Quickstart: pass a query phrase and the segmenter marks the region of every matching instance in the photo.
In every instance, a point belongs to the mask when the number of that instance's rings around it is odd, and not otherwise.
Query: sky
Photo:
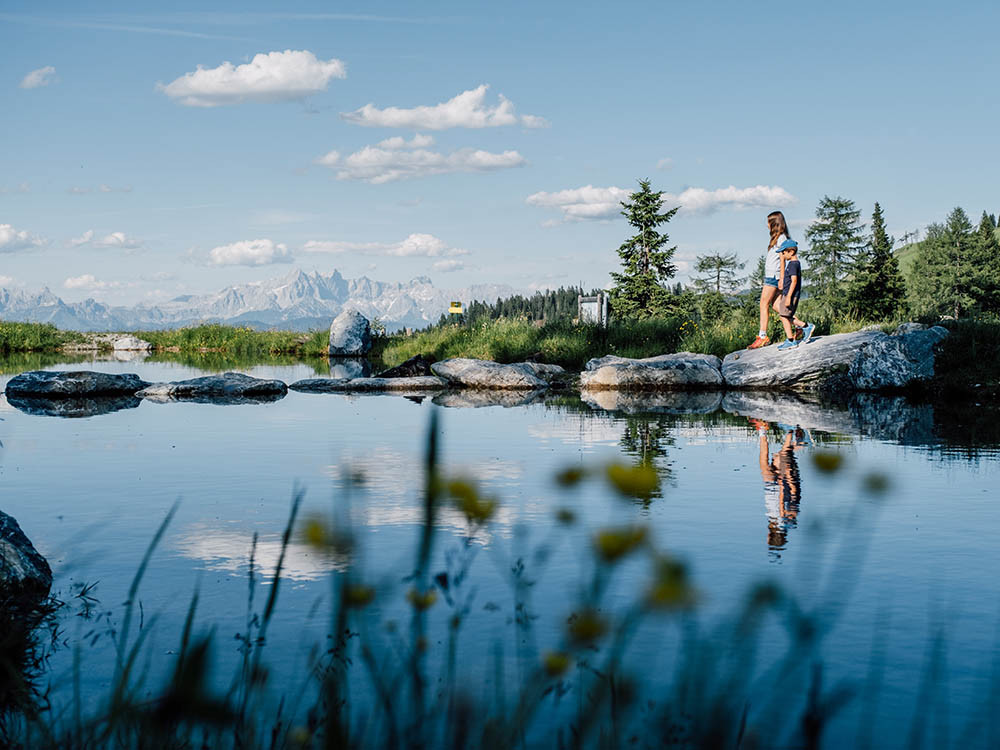
[[[439,288],[498,282],[523,290],[575,285],[604,287],[619,263],[616,250],[630,233],[619,206],[644,178],[680,211],[666,227],[683,282],[699,254],[735,251],[750,271],[767,245],[766,214],[781,209],[799,240],[823,195],[851,198],[867,218],[878,200],[896,237],[942,219],[960,205],[976,220],[983,210],[999,212],[997,130],[1000,119],[1000,4],[992,2],[685,3],[662,2],[350,3],[173,3],[168,10],[144,10],[134,3],[21,2],[0,2],[0,287],[51,290],[70,302],[90,297],[113,304],[148,303],[286,274],[295,268],[396,282],[428,275]]]

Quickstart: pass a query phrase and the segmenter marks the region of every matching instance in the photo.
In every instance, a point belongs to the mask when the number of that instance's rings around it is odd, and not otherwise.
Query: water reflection
[[[667,459],[667,447],[675,445],[675,439],[672,432],[672,425],[664,418],[650,418],[628,417],[625,421],[625,428],[619,443],[623,451],[634,458],[636,465],[652,467],[660,478],[660,484],[646,496],[641,498],[642,505],[648,505],[652,500],[663,496],[662,489],[663,483],[672,477],[670,463]]]
[[[84,398],[62,398],[54,399],[9,395],[6,400],[10,405],[27,414],[68,418],[79,418],[90,417],[138,407],[142,400],[133,396],[112,396]]]
[[[759,466],[764,485],[765,506],[767,518],[767,541],[770,557],[775,560],[780,559],[780,552],[786,548],[789,530],[797,526],[801,495],[801,479],[795,452],[811,443],[805,430],[799,427],[793,428],[782,424],[778,425],[783,433],[781,447],[771,453],[768,433],[769,425],[764,420],[751,419],[758,432]]]

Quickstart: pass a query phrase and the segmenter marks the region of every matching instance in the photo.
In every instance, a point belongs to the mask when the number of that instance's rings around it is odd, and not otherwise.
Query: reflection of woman
[[[800,500],[800,478],[795,451],[805,446],[804,434],[801,429],[788,429],[780,449],[770,456],[767,432],[767,423],[760,420],[750,420],[757,426],[759,446],[759,464],[765,492],[765,503],[768,522],[768,547],[773,554],[786,547],[788,529],[796,527]]]

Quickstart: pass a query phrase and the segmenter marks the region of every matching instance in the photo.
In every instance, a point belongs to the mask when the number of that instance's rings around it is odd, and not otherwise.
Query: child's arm
[[[799,275],[793,275],[790,280],[789,289],[784,291],[785,295],[785,302],[786,306],[791,304],[792,297],[794,292],[798,285],[799,279]]]

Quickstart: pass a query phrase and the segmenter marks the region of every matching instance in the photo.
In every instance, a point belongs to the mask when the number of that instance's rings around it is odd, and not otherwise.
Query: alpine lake
[[[868,394],[833,404],[777,393],[581,397],[569,391],[529,401],[292,392],[272,402],[232,404],[136,401],[116,410],[64,418],[0,401],[0,510],[14,517],[54,572],[53,595],[66,604],[57,612],[58,636],[38,678],[55,706],[68,704],[76,680],[88,706],[104,700],[114,677],[117,634],[134,576],[171,507],[177,507],[143,574],[134,615],[146,641],[138,663],[151,692],[172,671],[192,596],[197,592],[196,629],[214,632],[212,662],[223,686],[240,660],[240,637],[269,594],[295,494],[303,498],[282,563],[282,580],[264,651],[275,700],[300,690],[329,631],[333,582],[347,570],[373,587],[374,598],[361,615],[376,633],[406,632],[415,603],[408,599],[424,523],[425,456],[432,417],[436,415],[438,469],[496,502],[488,522],[476,525],[448,500],[437,513],[429,576],[437,596],[426,611],[430,670],[443,663],[453,617],[461,612],[463,625],[455,644],[461,685],[475,696],[491,693],[564,643],[568,619],[591,594],[603,531],[644,528],[641,547],[611,560],[602,579],[600,610],[611,619],[642,598],[652,576],[652,549],[685,566],[691,589],[682,606],[647,613],[631,631],[621,665],[644,700],[666,694],[696,652],[708,681],[729,667],[733,624],[764,591],[779,604],[761,604],[753,652],[730,691],[758,736],[769,731],[776,745],[793,744],[798,728],[783,717],[799,716],[821,669],[823,695],[839,695],[823,736],[830,746],[850,746],[864,736],[880,747],[907,746],[915,735],[983,747],[997,740],[1000,649],[1000,420],[996,407],[913,402]],[[229,360],[206,357],[117,361],[104,358],[12,357],[0,362],[1,382],[30,369],[133,372],[149,382],[179,380],[227,370],[286,381],[330,375],[327,362]],[[654,467],[658,485],[628,497],[607,476],[638,466]],[[325,550],[307,540],[307,527],[350,529],[352,551]],[[533,720],[527,744],[575,702],[556,691],[543,698],[553,704]],[[601,664],[610,645],[598,641],[577,656],[564,681],[571,686],[578,670]],[[352,698],[371,700],[371,682],[359,671]],[[814,629],[803,647],[799,625]]]

